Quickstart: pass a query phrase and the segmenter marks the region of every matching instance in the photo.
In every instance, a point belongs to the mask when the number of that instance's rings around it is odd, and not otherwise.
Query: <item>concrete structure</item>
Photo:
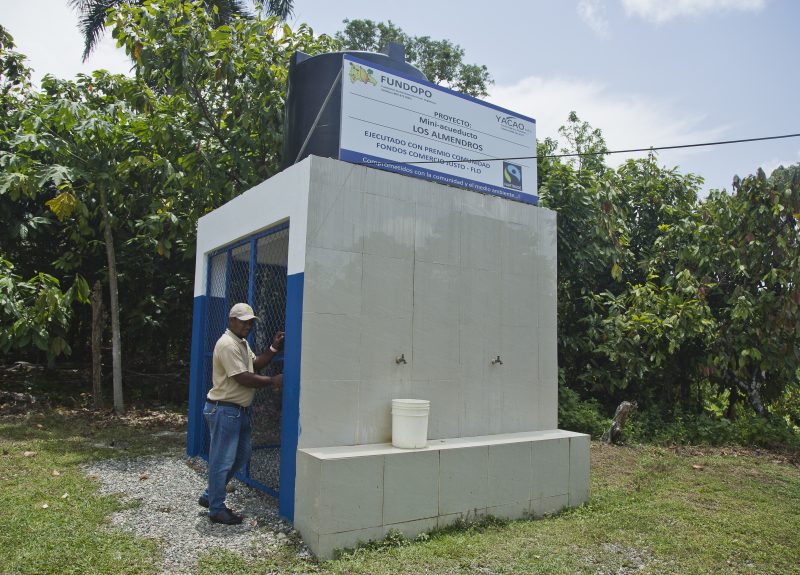
[[[458,520],[470,521],[489,515],[506,518],[540,517],[568,506],[580,505],[588,500],[589,462],[589,438],[584,434],[553,430],[431,441],[427,449],[407,450],[394,448],[389,444],[301,449],[298,453],[298,484],[295,525],[310,548],[321,558],[331,558],[337,548],[354,546],[357,542],[382,539],[393,528],[412,538],[419,533],[447,526]]]
[[[282,430],[280,496],[282,514],[291,518],[311,549],[322,558],[331,557],[333,549],[384,536],[393,527],[411,536],[459,519],[491,514],[507,518],[536,515],[584,502],[588,496],[589,436],[557,430],[556,287],[556,216],[551,210],[369,168],[311,156],[199,220],[196,296],[204,298],[207,272],[204,254],[228,243],[289,220],[286,365]],[[429,446],[421,450],[398,450],[391,446],[391,398],[430,399]]]

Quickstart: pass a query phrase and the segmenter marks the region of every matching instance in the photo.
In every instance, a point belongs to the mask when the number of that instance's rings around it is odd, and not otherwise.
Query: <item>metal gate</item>
[[[248,302],[259,318],[247,339],[256,355],[268,347],[276,331],[285,331],[289,226],[285,224],[252,236],[242,241],[209,254],[207,296],[204,326],[203,351],[200,378],[204,396],[211,387],[213,349],[218,339],[227,327],[228,311],[235,302]],[[282,393],[271,388],[258,389],[252,406],[253,426],[253,453],[249,464],[236,477],[251,486],[277,497],[280,483],[280,456]],[[204,439],[200,455],[208,460],[209,436],[205,421],[201,414],[193,414],[190,425],[200,428],[192,430]],[[282,373],[283,355],[277,354],[262,373],[268,375]]]

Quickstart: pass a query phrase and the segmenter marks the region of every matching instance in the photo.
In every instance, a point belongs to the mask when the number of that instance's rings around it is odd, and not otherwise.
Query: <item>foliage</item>
[[[629,436],[632,441],[669,445],[710,445],[714,446],[735,445],[759,446],[765,448],[800,449],[800,436],[783,420],[775,416],[761,417],[751,411],[739,413],[732,419],[707,412],[693,413],[678,409],[668,417],[654,408],[636,416],[630,425]]]
[[[402,44],[405,48],[407,62],[419,68],[430,81],[475,97],[487,97],[488,88],[493,82],[486,65],[467,64],[463,61],[465,50],[448,40],[434,40],[427,36],[410,36],[390,21],[385,23],[364,19],[344,19],[344,30],[336,33],[335,37],[347,50],[381,51],[391,42]]]
[[[685,385],[698,375],[702,356],[696,356],[691,350],[703,349],[712,344],[717,334],[715,321],[702,294],[708,286],[700,285],[693,276],[684,270],[671,279],[669,284],[659,282],[660,278],[652,275],[645,284],[629,285],[618,295],[608,291],[593,295],[593,306],[587,321],[587,335],[593,343],[594,354],[604,362],[605,370],[586,374],[585,379],[593,390],[602,390],[606,393],[624,390],[639,401],[653,401],[668,405],[673,401],[688,401],[688,389]]]
[[[73,302],[88,303],[89,286],[82,277],[76,276],[73,285],[65,292],[61,289],[59,280],[42,272],[27,280],[13,273],[14,266],[7,260],[0,258],[0,352],[8,353],[12,350],[24,350],[32,346],[45,353],[49,363],[61,354],[70,355],[72,351],[67,340],[70,321],[72,316]]]
[[[584,397],[596,397],[608,415],[622,399],[636,400],[645,410],[660,414],[665,425],[680,413],[705,417],[708,398],[725,396],[730,403],[724,414],[733,418],[733,404],[746,397],[755,412],[765,418],[788,387],[796,385],[800,356],[800,296],[797,292],[800,268],[797,222],[800,212],[796,171],[781,168],[769,182],[763,173],[743,179],[736,178],[734,194],[714,191],[702,202],[696,194],[702,179],[658,166],[654,153],[642,160],[631,160],[612,171],[601,164],[602,154],[589,156],[590,163],[552,157],[559,143],[546,139],[539,147],[545,158],[539,165],[541,204],[558,212],[559,365],[563,366],[564,384]],[[561,132],[568,144],[563,154],[605,150],[602,135],[572,113]]]
[[[69,0],[69,4],[79,12],[80,21],[79,26],[84,38],[84,44],[83,61],[87,59],[101,38],[109,10],[131,2],[131,0]],[[235,17],[253,17],[243,0],[208,0],[203,2],[205,8],[213,18],[216,25],[229,24]],[[290,16],[293,10],[293,0],[256,0],[255,4],[261,10],[279,17],[284,20]],[[144,4],[145,0],[133,0],[139,4]]]
[[[136,59],[137,79],[98,72],[69,82],[46,77],[39,93],[28,86],[18,90],[19,104],[8,122],[9,130],[0,141],[0,199],[10,219],[0,232],[3,251],[28,275],[29,263],[54,274],[78,271],[87,278],[109,280],[99,188],[104,188],[118,269],[122,334],[133,360],[160,363],[185,355],[189,339],[196,221],[200,216],[276,172],[281,148],[284,84],[289,57],[296,49],[315,54],[336,44],[330,37],[317,38],[304,26],[296,34],[274,19],[234,19],[229,26],[214,27],[214,18],[200,2],[193,4],[176,1],[148,3],[148,7],[121,5],[114,15],[119,37]],[[76,327],[85,330],[90,323],[84,314]]]
[[[561,154],[569,158],[568,163],[580,173],[586,170],[599,175],[606,171],[606,167],[604,163],[604,156],[608,149],[600,130],[592,127],[589,123],[580,119],[575,111],[571,111],[568,116],[567,123],[559,128],[558,133],[566,139],[568,145],[560,150]]]
[[[232,198],[275,173],[279,168],[282,138],[285,85],[290,57],[296,51],[314,54],[333,50],[339,45],[329,36],[316,37],[308,26],[302,24],[294,31],[276,18],[233,19],[229,24],[217,26],[201,2],[190,3],[179,0],[155,0],[142,6],[127,6],[111,12],[110,23],[114,36],[133,60],[137,77],[158,93],[165,93],[185,103],[180,113],[172,117],[174,129],[186,135],[192,146],[177,148],[181,155],[177,161],[191,181],[187,184],[204,198],[203,211],[192,214],[193,219]]]
[[[684,270],[706,283],[703,296],[718,327],[712,341],[696,353],[704,356],[704,376],[730,393],[732,400],[744,395],[758,415],[766,415],[766,404],[781,396],[786,386],[794,382],[800,361],[800,240],[797,221],[800,216],[800,177],[774,185],[768,181],[762,170],[739,182],[733,194],[714,190],[697,210],[687,216],[679,225],[671,226],[655,244],[654,264],[663,269]]]
[[[561,384],[558,391],[558,428],[589,434],[593,439],[599,439],[608,429],[611,424],[611,418],[602,416],[602,408],[595,399],[582,400],[577,392]]]

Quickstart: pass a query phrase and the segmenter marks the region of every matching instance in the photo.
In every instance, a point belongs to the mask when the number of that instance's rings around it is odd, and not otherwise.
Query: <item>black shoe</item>
[[[198,504],[203,507],[205,508],[209,508],[209,500],[207,496],[203,495],[201,495],[198,500]]]
[[[237,525],[243,523],[243,517],[235,514],[228,509],[224,509],[223,511],[217,514],[213,515],[209,515],[209,518],[212,523],[219,523],[227,525]]]

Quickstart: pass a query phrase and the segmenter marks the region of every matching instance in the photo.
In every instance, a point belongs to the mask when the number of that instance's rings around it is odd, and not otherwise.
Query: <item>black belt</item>
[[[223,401],[219,400],[211,400],[207,398],[207,403],[215,404],[219,406],[223,406],[236,408],[241,409],[247,409],[249,408],[232,402]]]

